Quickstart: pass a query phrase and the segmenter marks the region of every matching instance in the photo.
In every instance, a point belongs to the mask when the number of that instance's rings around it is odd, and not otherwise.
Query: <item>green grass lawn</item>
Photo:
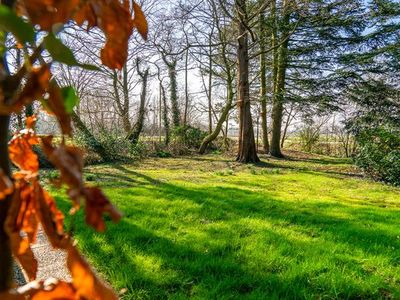
[[[118,291],[126,288],[123,299],[379,299],[400,299],[400,190],[360,178],[347,160],[298,155],[288,160],[274,160],[263,158],[261,165],[249,166],[234,163],[231,157],[209,156],[188,158],[148,159],[136,165],[104,165],[87,168],[87,179],[103,187],[105,192],[124,213],[124,219],[118,224],[108,223],[108,232],[99,235],[84,225],[82,215],[76,216],[74,222],[75,234],[81,249],[99,272]],[[58,193],[57,197],[65,210],[67,206],[64,196]]]

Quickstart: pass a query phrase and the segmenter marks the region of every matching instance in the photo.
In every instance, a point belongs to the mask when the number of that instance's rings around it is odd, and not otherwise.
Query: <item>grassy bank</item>
[[[273,160],[264,158],[262,164],[255,166],[237,165],[231,158],[216,156],[185,158],[149,159],[138,165],[113,165],[92,167],[87,170],[87,179],[103,187],[105,192],[124,213],[126,217],[118,224],[108,223],[108,231],[104,234],[97,234],[85,226],[81,215],[75,216],[75,233],[80,247],[97,269],[118,291],[125,288],[123,299],[356,299],[400,298],[400,190],[360,178],[348,161],[321,157],[310,157],[296,153],[288,160]],[[57,197],[65,209],[69,208],[60,192]]]

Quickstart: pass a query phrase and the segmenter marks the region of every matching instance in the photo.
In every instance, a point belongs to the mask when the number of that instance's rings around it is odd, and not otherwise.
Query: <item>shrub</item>
[[[388,127],[381,126],[374,128],[366,128],[360,131],[359,132],[356,137],[359,147],[358,152],[354,159],[356,164],[365,172],[374,178],[380,180],[396,185],[400,185],[400,130],[396,130]]]
[[[180,126],[175,128],[172,132],[172,136],[175,142],[176,142],[185,146],[190,149],[198,149],[200,146],[202,141],[205,137],[207,134],[206,132],[198,128],[190,126],[191,125],[188,125],[184,126]]]
[[[303,151],[310,152],[312,152],[313,149],[317,144],[320,138],[320,128],[312,123],[304,125],[304,126],[300,131],[299,135],[301,147]]]
[[[103,130],[102,129],[96,137],[98,139],[95,141],[101,144],[110,157],[111,161],[119,161],[136,160],[145,157],[147,153],[147,149],[146,145],[140,142],[136,144],[133,144],[128,140],[123,135],[118,132]],[[75,137],[75,143],[76,143],[85,149],[85,164],[92,164],[100,162],[101,158],[97,154],[93,152],[92,140],[87,140],[84,135],[78,134]]]

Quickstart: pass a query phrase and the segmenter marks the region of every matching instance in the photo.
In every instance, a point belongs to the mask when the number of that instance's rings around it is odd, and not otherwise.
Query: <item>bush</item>
[[[306,123],[302,129],[301,129],[299,134],[300,142],[302,150],[308,152],[312,152],[313,148],[317,145],[320,138],[320,128],[319,126],[315,126],[314,123]]]
[[[96,142],[100,143],[102,145],[112,161],[122,161],[135,160],[140,159],[146,156],[147,148],[145,144],[139,142],[135,145],[125,138],[125,136],[117,132],[103,130],[98,133]],[[86,152],[84,156],[86,164],[92,164],[100,162],[101,158],[97,154],[93,152],[93,145],[91,145],[92,141],[86,139],[84,135],[76,134],[75,137],[75,142],[83,148]]]
[[[207,134],[206,132],[200,129],[188,125],[184,126],[180,126],[173,129],[171,133],[172,140],[168,146],[168,150],[171,154],[176,155],[184,155],[189,153],[194,150],[198,151],[197,150],[200,146],[202,141]]]
[[[187,125],[185,126],[180,126],[175,128],[172,132],[172,137],[174,141],[179,143],[185,146],[190,149],[198,149],[200,146],[202,141],[208,133],[198,128],[190,126],[191,125]]]
[[[366,128],[359,132],[356,138],[359,145],[359,149],[354,159],[356,164],[365,172],[374,178],[380,180],[396,185],[400,185],[400,130],[391,129],[386,127],[381,126],[376,128]]]
[[[211,144],[209,148],[212,152],[213,153],[219,154],[223,152],[224,153],[228,152],[232,152],[235,148],[236,144],[236,141],[230,138],[221,136],[218,136]]]

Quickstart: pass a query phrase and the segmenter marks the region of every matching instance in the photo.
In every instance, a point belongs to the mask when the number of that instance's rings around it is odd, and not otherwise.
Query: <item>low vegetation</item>
[[[287,160],[263,158],[260,164],[247,166],[233,162],[231,157],[212,155],[187,158],[150,158],[137,165],[113,164],[88,167],[86,180],[101,185],[106,193],[125,214],[120,224],[107,223],[108,231],[100,235],[84,225],[82,215],[67,219],[67,227],[73,230],[79,246],[100,273],[123,295],[121,299],[267,299],[396,299],[400,297],[400,217],[399,189],[362,178],[348,160],[290,152]],[[63,193],[55,192],[65,211],[70,209]]]

